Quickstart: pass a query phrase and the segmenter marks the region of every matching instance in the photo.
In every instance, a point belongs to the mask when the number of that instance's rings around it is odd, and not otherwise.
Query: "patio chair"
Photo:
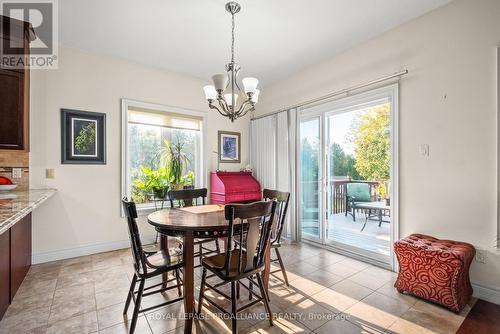
[[[345,214],[346,217],[348,213],[352,215],[354,223],[356,220],[356,214],[357,204],[362,203],[372,202],[373,200],[370,191],[370,185],[366,183],[347,183],[345,191],[345,207],[346,209]]]

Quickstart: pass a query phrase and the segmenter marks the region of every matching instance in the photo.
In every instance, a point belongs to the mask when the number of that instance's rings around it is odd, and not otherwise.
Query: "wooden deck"
[[[340,243],[359,248],[385,256],[390,256],[390,224],[385,222],[379,227],[379,222],[375,220],[368,220],[367,224],[362,233],[361,230],[365,221],[365,217],[364,213],[359,213],[355,223],[351,215],[346,216],[342,213],[339,214],[333,214],[329,216],[328,225],[328,239]],[[303,231],[312,235],[318,235],[317,221],[312,220],[308,221],[303,221]],[[389,217],[384,216],[383,220],[390,220]]]
[[[356,222],[353,221],[352,216],[348,215],[347,217],[343,214],[335,214],[330,216],[328,223],[328,238],[335,241],[386,256],[390,256],[390,223],[384,223],[379,227],[378,221],[372,220],[368,220],[367,224],[363,232],[360,232],[365,220],[364,214],[359,214],[357,217]],[[390,217],[384,217],[383,220],[390,220]]]

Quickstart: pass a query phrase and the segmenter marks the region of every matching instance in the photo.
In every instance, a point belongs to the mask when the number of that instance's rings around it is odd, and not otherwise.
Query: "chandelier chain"
[[[232,14],[232,32],[231,49],[231,63],[235,64],[234,63],[234,49],[235,39],[234,34],[235,36],[235,25],[234,14]]]

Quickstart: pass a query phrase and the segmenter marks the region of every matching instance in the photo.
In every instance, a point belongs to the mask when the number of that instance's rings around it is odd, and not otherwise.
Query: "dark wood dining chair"
[[[232,322],[232,333],[237,333],[237,314],[259,302],[263,301],[271,326],[273,325],[272,314],[269,305],[267,292],[264,287],[261,274],[265,267],[265,261],[266,251],[270,245],[271,230],[276,208],[276,201],[261,201],[248,204],[229,204],[225,206],[225,217],[229,222],[227,238],[228,245],[232,245],[232,240],[236,239],[239,241],[233,249],[227,247],[224,254],[220,254],[202,258],[202,264],[203,270],[199,296],[198,313],[201,312],[204,299],[222,312],[231,316]],[[256,299],[237,309],[237,295],[236,288],[238,282],[250,292],[250,287],[241,282],[246,279],[259,287],[260,293]],[[224,298],[231,301],[231,311],[227,311],[210,298],[203,296],[206,288],[210,289],[217,293]],[[223,282],[213,285],[206,282],[208,271],[220,278]],[[231,294],[228,295],[217,288],[226,284],[231,284]],[[245,244],[247,247],[240,246]]]
[[[137,212],[135,203],[124,198],[122,204],[126,215],[133,259],[134,273],[124,308],[123,314],[127,314],[128,309],[131,301],[135,302],[132,319],[130,326],[130,333],[134,333],[139,313],[142,313],[183,300],[181,286],[182,288],[182,282],[180,278],[179,270],[183,265],[183,256],[178,250],[166,251],[144,251],[136,221],[137,217]],[[157,293],[161,293],[174,288],[178,289],[179,298],[169,300],[161,304],[141,309],[141,302],[143,297],[149,296]],[[162,275],[170,272],[174,273],[174,277],[164,282],[147,287],[144,286],[148,279]],[[166,286],[165,283],[176,281],[175,285]],[[135,290],[138,282],[139,284],[138,291]]]
[[[276,200],[277,204],[276,213],[276,224],[273,228],[271,234],[271,248],[274,249],[277,257],[276,259],[271,259],[271,262],[279,262],[280,269],[270,272],[270,275],[281,271],[285,282],[286,286],[289,286],[289,284],[285,268],[279,249],[281,246],[281,240],[282,232],[286,222],[286,216],[288,208],[290,196],[290,192],[283,192],[275,190],[265,189],[263,191],[263,199],[267,201],[272,200]]]
[[[200,204],[205,206],[206,202],[207,194],[208,193],[206,188],[202,188],[198,189],[171,190],[168,193],[168,197],[172,208],[178,207],[195,206]],[[213,254],[220,254],[220,249],[219,240],[216,238],[211,238],[209,239],[195,239],[194,244],[196,246],[198,246],[198,251],[194,253],[195,259],[197,256],[200,260],[200,264],[195,267],[201,267],[201,260],[202,256]],[[213,242],[215,243],[215,250],[204,246]],[[182,244],[182,240],[180,237],[179,240]],[[198,202],[201,198],[201,203]]]

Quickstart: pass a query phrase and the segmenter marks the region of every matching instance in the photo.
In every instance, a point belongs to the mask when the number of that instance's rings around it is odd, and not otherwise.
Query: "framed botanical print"
[[[106,115],[103,113],[90,112],[66,109],[61,109],[61,164],[106,164],[106,143],[105,139],[106,133]]]
[[[241,146],[240,142],[241,134],[237,132],[218,131],[218,148],[219,162],[224,163],[240,163],[241,161],[240,150]]]

